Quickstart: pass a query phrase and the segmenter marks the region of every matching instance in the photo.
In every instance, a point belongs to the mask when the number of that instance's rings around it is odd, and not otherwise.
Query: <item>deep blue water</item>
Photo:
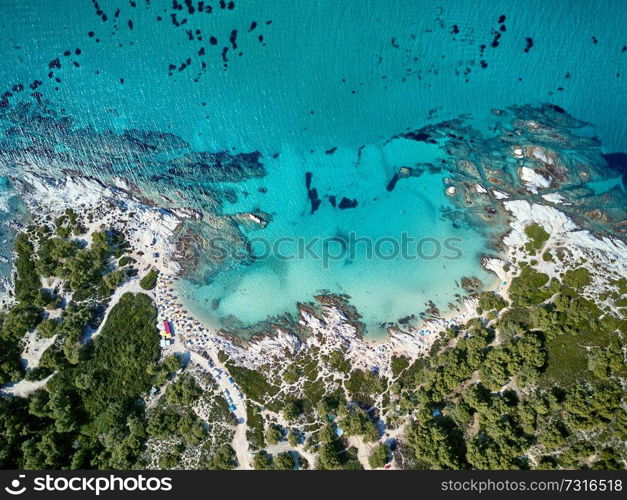
[[[228,2],[204,1],[202,13],[197,2],[99,0],[4,0],[0,6],[1,54],[0,81],[11,106],[37,92],[53,106],[74,119],[78,128],[92,126],[97,132],[139,129],[173,133],[189,142],[194,151],[260,152],[267,176],[232,185],[237,201],[224,203],[223,213],[260,209],[274,216],[267,229],[248,231],[247,236],[314,238],[355,232],[358,236],[398,238],[403,232],[442,240],[453,235],[462,239],[463,258],[455,260],[386,261],[357,258],[335,262],[325,271],[316,260],[277,261],[272,259],[233,268],[201,286],[185,286],[191,308],[207,318],[232,314],[249,323],[290,308],[321,290],[347,293],[370,325],[421,312],[427,299],[443,307],[454,298],[461,276],[478,275],[488,284],[490,277],[480,269],[477,256],[486,250],[484,235],[468,227],[455,228],[440,212],[451,204],[443,193],[442,173],[403,179],[391,193],[385,187],[399,167],[437,161],[442,151],[400,139],[387,144],[387,139],[405,130],[462,116],[487,134],[493,125],[490,110],[517,104],[552,102],[593,125],[606,153],[623,151],[627,124],[625,98],[626,2],[402,1],[349,0],[287,1],[235,0],[231,9]],[[321,199],[321,207],[312,215],[304,181],[308,171]],[[133,165],[125,174],[139,185],[155,168]],[[329,203],[330,196],[359,200],[357,207],[340,211]],[[209,310],[211,301],[219,301],[217,310]],[[163,193],[173,188],[164,181]]]

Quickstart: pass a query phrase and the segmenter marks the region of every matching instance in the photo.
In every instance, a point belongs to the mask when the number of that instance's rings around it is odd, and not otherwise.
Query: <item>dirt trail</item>
[[[240,399],[236,396],[237,391],[234,387],[228,380],[230,375],[222,363],[218,359],[217,354],[207,350],[207,354],[211,357],[212,368],[208,359],[198,353],[190,350],[190,359],[207,371],[214,379],[222,391],[227,390],[231,395],[235,409],[234,413],[238,423],[236,427],[235,433],[232,444],[236,454],[239,464],[239,469],[250,469],[251,465],[249,459],[249,444],[247,438],[246,407],[245,399]],[[214,376],[213,367],[216,367],[224,372],[219,378]]]

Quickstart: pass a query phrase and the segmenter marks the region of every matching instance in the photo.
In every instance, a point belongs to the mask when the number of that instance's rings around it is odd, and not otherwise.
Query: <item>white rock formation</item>
[[[528,167],[521,167],[519,170],[519,175],[521,179],[525,184],[528,191],[536,195],[540,189],[544,189],[550,187],[551,183],[551,178],[546,178],[541,175],[534,170]]]
[[[62,179],[55,179],[30,172],[26,172],[20,179],[15,179],[15,184],[22,193],[25,202],[33,214],[44,213],[60,214],[69,208],[79,211],[89,211],[94,215],[93,222],[88,227],[88,235],[103,224],[114,229],[123,226],[123,230],[135,251],[133,257],[141,263],[155,267],[164,272],[175,274],[180,270],[180,266],[172,259],[174,251],[172,237],[185,218],[193,217],[193,212],[183,210],[173,211],[148,205],[129,192],[117,187],[108,186],[94,178],[74,176],[69,176]]]
[[[558,204],[562,204],[565,200],[563,196],[561,194],[557,193],[548,193],[550,194],[546,194],[542,195],[542,198],[551,203]]]

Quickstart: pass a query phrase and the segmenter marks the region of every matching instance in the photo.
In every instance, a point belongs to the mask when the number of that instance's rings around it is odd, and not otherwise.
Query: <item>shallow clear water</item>
[[[26,89],[8,98],[11,103],[30,98],[32,81],[42,80],[36,91],[54,107],[73,117],[80,126],[122,132],[131,128],[176,133],[198,151],[261,152],[268,176],[232,186],[238,201],[223,203],[225,213],[257,209],[273,214],[268,228],[247,233],[274,241],[281,236],[310,238],[354,233],[374,239],[408,232],[418,237],[462,237],[462,259],[372,261],[360,257],[331,263],[327,271],[314,258],[291,261],[266,260],[234,268],[202,286],[185,286],[191,308],[208,317],[232,314],[250,323],[289,308],[321,289],[347,293],[371,325],[421,311],[428,299],[443,307],[454,298],[461,275],[477,275],[488,281],[478,265],[477,254],[486,250],[483,236],[468,228],[456,228],[440,216],[447,203],[441,176],[434,174],[400,180],[392,193],[385,189],[397,168],[435,160],[440,152],[419,143],[396,140],[384,146],[390,137],[406,130],[464,115],[477,128],[487,133],[493,126],[490,109],[517,104],[550,102],[593,124],[606,152],[623,151],[627,129],[625,95],[625,38],[623,26],[627,5],[624,1],[438,2],[358,0],[282,2],[236,0],[232,11],[211,0],[212,13],[189,12],[183,1],[178,11],[171,0],[100,1],[100,14],[89,1],[4,0],[0,7],[1,53],[0,80],[7,91],[20,84]],[[123,173],[141,186],[144,178],[155,173],[155,165],[127,164]],[[308,171],[321,199],[321,207],[311,215],[305,182]],[[338,210],[325,195],[359,200],[356,208]],[[164,181],[163,193],[175,188]],[[211,187],[210,178],[196,180]],[[226,47],[227,68],[221,54]]]
[[[184,288],[191,308],[201,316],[209,314],[224,317],[232,315],[247,323],[262,321],[267,316],[293,310],[296,302],[310,300],[315,293],[327,291],[349,295],[373,333],[379,324],[422,312],[430,299],[444,310],[454,300],[453,293],[462,291],[456,283],[464,276],[479,276],[486,284],[494,280],[480,267],[479,254],[486,251],[483,236],[469,228],[456,228],[441,216],[441,210],[452,206],[443,189],[443,174],[424,173],[420,176],[400,179],[392,192],[386,191],[387,184],[400,167],[431,161],[438,157],[439,148],[399,138],[386,147],[370,146],[362,150],[361,160],[357,166],[355,151],[340,149],[331,155],[300,155],[288,149],[268,165],[268,177],[248,181],[240,189],[257,195],[243,196],[225,210],[235,213],[260,209],[272,215],[272,222],[265,228],[247,232],[258,260],[250,264],[236,265],[205,286],[192,285]],[[316,188],[321,203],[313,215],[310,201],[306,196],[305,174],[311,172],[311,186]],[[341,210],[329,201],[335,195],[337,205],[342,197],[358,200],[357,207]],[[218,300],[220,306],[211,308],[211,302]],[[265,194],[258,194],[260,187],[268,189]],[[304,245],[309,245],[310,251],[304,251]]]

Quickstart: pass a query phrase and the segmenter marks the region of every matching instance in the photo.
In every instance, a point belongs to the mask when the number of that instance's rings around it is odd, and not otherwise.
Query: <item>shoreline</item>
[[[147,205],[130,193],[118,188],[107,186],[96,180],[70,177],[62,182],[29,173],[22,182],[34,189],[24,190],[26,204],[33,212],[40,211],[35,220],[46,217],[50,200],[54,198],[57,213],[68,207],[84,211],[93,211],[95,221],[87,225],[87,236],[102,224],[106,223],[123,231],[131,245],[131,257],[135,258],[142,274],[155,267],[159,272],[157,285],[151,295],[155,298],[161,328],[164,321],[170,321],[174,329],[174,338],[189,350],[200,351],[207,348],[222,350],[236,362],[250,368],[257,368],[267,362],[313,347],[323,348],[326,352],[339,347],[354,367],[387,370],[392,356],[404,356],[413,359],[427,354],[435,341],[451,326],[459,326],[478,316],[476,298],[464,298],[460,310],[441,313],[436,317],[424,319],[409,329],[389,328],[387,337],[379,339],[364,338],[339,305],[333,304],[320,304],[321,317],[317,317],[301,308],[297,318],[298,326],[312,333],[304,339],[292,331],[277,325],[263,336],[250,339],[233,338],[222,331],[218,325],[211,325],[193,315],[185,305],[176,286],[176,279],[181,269],[176,260],[172,238],[185,219],[186,211],[180,213]],[[601,250],[615,250],[627,253],[625,244],[610,237],[601,240],[587,231],[581,230],[562,212],[553,207],[507,198],[499,202],[512,217],[501,240],[506,244],[500,257],[482,257],[481,266],[495,275],[493,283],[483,288],[507,297],[509,286],[518,266],[513,264],[519,256],[518,247],[528,241],[523,231],[526,225],[535,221],[561,236],[576,233],[580,240],[570,241],[575,245]],[[511,268],[505,272],[504,265]]]

